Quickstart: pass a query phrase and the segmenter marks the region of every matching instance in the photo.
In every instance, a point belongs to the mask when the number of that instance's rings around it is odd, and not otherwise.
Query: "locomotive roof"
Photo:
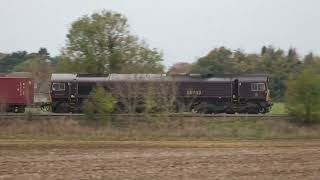
[[[107,76],[79,76],[76,74],[52,74],[51,81],[54,82],[69,82],[73,81],[82,82],[107,82],[121,81],[125,82],[136,81],[184,81],[199,82],[197,81],[205,82],[209,81],[218,82],[229,82],[237,79],[241,82],[264,82],[268,80],[268,75],[244,75],[240,76],[210,77],[203,77],[200,75],[177,75],[155,74],[110,74]]]

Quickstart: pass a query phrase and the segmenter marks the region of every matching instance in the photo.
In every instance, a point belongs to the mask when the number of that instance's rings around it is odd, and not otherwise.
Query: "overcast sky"
[[[296,47],[301,55],[312,51],[320,55],[320,0],[314,0],[0,0],[0,52],[10,52],[19,50],[36,51],[41,47],[46,47],[52,55],[57,55],[66,42],[66,35],[72,21],[86,14],[106,9],[121,12],[128,18],[132,33],[147,41],[150,46],[162,50],[164,54],[165,62],[167,66],[180,61],[192,62],[198,57],[203,56],[210,50],[216,47],[225,46],[235,50],[239,48],[248,52],[259,52],[262,45],[272,45],[285,49]]]

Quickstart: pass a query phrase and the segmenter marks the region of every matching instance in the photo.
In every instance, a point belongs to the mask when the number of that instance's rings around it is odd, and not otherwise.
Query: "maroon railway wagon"
[[[1,111],[4,112],[10,112],[21,113],[25,112],[26,105],[27,106],[33,104],[34,96],[33,92],[34,88],[33,81],[31,77],[27,77],[11,76],[2,75],[1,77],[0,75],[0,103]]]
[[[51,87],[52,111],[57,113],[78,112],[82,112],[83,103],[89,96],[91,91],[95,86],[100,85],[112,93],[116,98],[120,92],[124,96],[132,91],[131,87],[138,87],[140,93],[147,93],[146,87],[151,85],[156,86],[160,92],[166,87],[162,84],[175,84],[175,93],[163,93],[167,95],[175,96],[175,103],[189,108],[184,111],[188,112],[209,113],[248,113],[252,114],[265,113],[269,112],[272,104],[268,87],[269,80],[267,75],[245,75],[239,76],[185,75],[142,74],[112,74],[101,76],[78,74],[52,74]],[[118,105],[122,107],[121,101],[119,98]]]

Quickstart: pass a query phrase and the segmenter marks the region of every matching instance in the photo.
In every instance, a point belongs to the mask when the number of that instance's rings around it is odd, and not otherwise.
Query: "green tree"
[[[49,57],[50,54],[49,53],[46,48],[40,48],[38,52],[39,55],[42,56]]]
[[[84,111],[88,116],[93,117],[94,114],[99,114],[104,115],[109,114],[113,112],[115,108],[116,99],[112,96],[112,94],[105,90],[102,86],[98,85],[92,91],[90,95],[88,100],[84,103]]]
[[[8,55],[0,52],[0,60],[7,56]]]
[[[234,74],[246,74],[259,73],[258,71],[257,73],[257,68],[259,61],[259,55],[253,54],[247,54],[239,50],[233,54],[233,60],[235,64],[234,70]]]
[[[313,63],[314,61],[314,56],[312,52],[308,54],[304,57],[304,59],[303,60],[305,65],[309,65]]]
[[[291,77],[288,82],[288,89],[286,95],[287,108],[289,113],[293,118],[294,121],[304,123],[312,123],[319,122],[320,120],[320,83],[319,85],[320,80],[320,76],[314,72],[311,68],[305,68],[302,72],[292,76]]]
[[[288,79],[290,74],[299,72],[301,68],[301,61],[299,61],[297,52],[294,48],[289,49],[288,54],[285,54],[284,50],[280,49],[275,49],[273,46],[265,47],[262,50],[262,54],[258,63],[256,71],[260,73],[264,73],[269,75],[271,80],[269,88],[270,88],[272,96],[275,101],[283,101],[287,87],[286,88],[286,83]]]
[[[14,69],[14,67],[27,60],[28,56],[28,53],[25,51],[20,51],[4,56],[0,61],[0,72],[12,72]]]
[[[285,69],[288,74],[291,73],[296,73],[300,71],[302,66],[302,62],[299,60],[299,56],[296,50],[297,49],[291,48],[290,48],[287,55],[287,59],[286,59],[287,61],[285,67]]]
[[[267,52],[268,48],[265,46],[263,46],[261,50],[261,56],[265,54]]]
[[[320,74],[320,57],[318,56],[314,56],[313,55],[312,60],[310,63],[306,63],[304,64],[304,68],[310,68],[314,70],[317,74]]]
[[[160,63],[162,60],[162,54],[155,49],[150,48],[136,37],[130,34],[126,17],[118,13],[104,10],[98,13],[95,13],[90,16],[84,16],[72,23],[71,28],[67,36],[67,44],[63,52],[61,57],[63,61],[70,61],[71,66],[69,72],[73,71],[89,73],[105,73],[106,71],[109,73],[137,73],[143,71],[143,73],[156,73],[163,72],[163,67]],[[63,62],[62,65],[67,64]]]
[[[306,69],[310,68],[314,70],[317,74],[320,74],[320,56],[316,55],[315,55],[312,53],[307,53],[309,54],[305,55],[302,61],[303,61],[303,68]]]
[[[232,58],[232,51],[224,47],[220,47],[215,49],[211,51],[205,56],[197,60],[193,69],[192,72],[204,74],[210,73],[215,74],[234,74],[235,70],[235,63]]]

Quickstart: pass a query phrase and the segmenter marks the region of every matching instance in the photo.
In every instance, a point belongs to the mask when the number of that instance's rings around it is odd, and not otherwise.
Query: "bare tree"
[[[196,94],[187,94],[185,90],[180,88],[180,82],[176,80],[173,76],[151,75],[132,74],[130,75],[124,75],[121,80],[115,80],[114,82],[110,82],[108,86],[110,90],[114,96],[117,100],[117,109],[116,107],[118,113],[127,113],[131,114],[138,113],[168,114],[173,113],[190,111],[194,108],[197,98]]]

